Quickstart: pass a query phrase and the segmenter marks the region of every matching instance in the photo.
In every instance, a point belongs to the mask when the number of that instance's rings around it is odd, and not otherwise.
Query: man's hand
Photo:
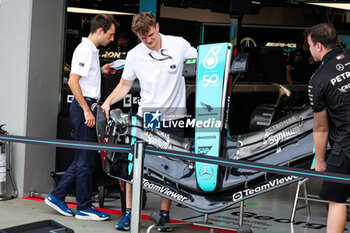
[[[131,81],[126,80],[123,78],[121,78],[119,83],[109,96],[107,98],[101,107],[102,109],[105,113],[106,118],[110,118],[109,117],[110,106],[124,98],[131,88],[134,81],[133,80]]]
[[[110,105],[105,101],[101,107],[104,112],[107,119],[109,118]]]
[[[95,126],[95,118],[91,111],[89,110],[85,111],[84,112],[85,122],[86,126],[90,127],[91,128]]]
[[[326,161],[322,159],[323,160],[320,160],[316,159],[315,162],[314,166],[310,169],[314,169],[315,171],[324,172],[326,169]]]
[[[110,67],[111,66],[115,63],[107,63],[109,64],[105,64],[102,68],[102,70],[106,75],[109,71]]]

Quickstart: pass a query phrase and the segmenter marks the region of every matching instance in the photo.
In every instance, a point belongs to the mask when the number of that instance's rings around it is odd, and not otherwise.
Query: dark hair
[[[90,31],[90,33],[94,33],[96,32],[98,28],[102,28],[105,33],[109,30],[112,24],[114,24],[115,28],[117,24],[115,19],[114,16],[107,14],[102,14],[104,15],[99,15],[95,16],[91,24]]]
[[[131,23],[131,28],[134,34],[136,35],[140,34],[141,35],[146,35],[149,31],[151,26],[152,27],[156,27],[156,23],[157,24],[155,16],[150,12],[143,12],[133,16],[132,25]]]
[[[337,47],[337,32],[335,28],[332,24],[326,23],[322,23],[320,24],[314,25],[314,26],[304,31],[304,35],[306,39],[309,35],[310,35],[312,42],[315,44],[319,42],[320,43],[326,48],[333,49]]]

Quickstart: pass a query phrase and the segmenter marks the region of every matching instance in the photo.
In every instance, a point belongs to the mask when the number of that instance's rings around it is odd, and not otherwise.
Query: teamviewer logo
[[[238,192],[234,194],[233,194],[232,198],[233,196],[233,201],[235,202],[243,198],[243,194],[242,191],[240,191]]]
[[[146,111],[143,113],[144,123],[144,129],[159,129],[161,126],[161,114],[158,109],[155,113],[155,111]]]

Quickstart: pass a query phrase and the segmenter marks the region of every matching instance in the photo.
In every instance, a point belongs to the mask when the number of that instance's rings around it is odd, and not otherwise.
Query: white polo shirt
[[[185,81],[182,75],[184,60],[197,57],[197,50],[190,45],[186,40],[181,37],[170,36],[161,34],[161,38],[162,42],[161,49],[158,53],[155,51],[148,48],[142,43],[141,43],[128,52],[122,77],[126,80],[133,81],[131,80],[139,79],[140,87],[141,88],[138,115],[143,117],[143,109],[161,109],[162,119],[166,120],[167,116],[177,116],[168,118],[175,119],[183,117],[186,113]],[[164,60],[155,60],[157,59],[166,59]]]
[[[92,41],[84,37],[81,42],[76,48],[73,55],[71,66],[71,73],[77,74],[77,75],[81,76],[79,83],[84,97],[89,97],[94,99],[99,100],[101,95],[101,75],[99,57],[99,51],[93,43]]]

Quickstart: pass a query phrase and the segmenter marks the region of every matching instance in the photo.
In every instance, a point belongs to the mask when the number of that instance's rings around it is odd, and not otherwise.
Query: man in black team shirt
[[[314,168],[317,171],[324,171],[338,173],[350,174],[350,56],[337,49],[337,32],[333,25],[324,23],[313,26],[304,32],[308,40],[309,49],[315,61],[321,61],[319,69],[313,75],[310,80],[308,89],[310,101],[314,112],[314,140],[315,144],[316,160]],[[346,184],[324,181],[320,194],[321,198],[329,201],[329,206],[327,224],[327,233],[339,233],[344,231],[347,212],[345,203],[350,193],[350,185]],[[326,161],[326,149],[328,140],[331,146],[331,152]]]

